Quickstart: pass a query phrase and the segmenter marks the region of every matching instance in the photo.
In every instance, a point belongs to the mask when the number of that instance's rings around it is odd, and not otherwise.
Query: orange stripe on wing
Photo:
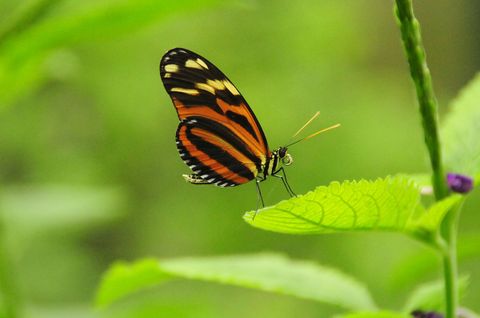
[[[245,117],[253,128],[256,136],[259,141],[258,144],[260,148],[259,149],[263,154],[268,152],[267,146],[263,142],[263,137],[259,127],[257,123],[245,104],[242,104],[233,106],[227,103],[218,97],[216,100],[221,109],[226,113],[227,109],[228,110],[232,111]],[[243,131],[243,127],[239,127],[242,129]]]
[[[182,126],[179,132],[178,137],[182,144],[191,156],[196,158],[200,163],[216,173],[226,180],[239,184],[246,183],[250,181],[248,178],[243,177],[232,171],[227,167],[223,165],[207,154],[190,142],[186,136],[186,126]]]
[[[177,110],[180,120],[182,120],[189,117],[196,116],[204,117],[220,123],[226,127],[244,143],[248,146],[250,152],[260,159],[260,160],[263,165],[266,161],[266,155],[268,155],[269,151],[263,143],[258,126],[255,123],[246,111],[240,113],[245,116],[253,128],[257,137],[260,142],[258,142],[253,138],[249,137],[250,133],[241,126],[229,120],[222,114],[216,112],[207,106],[203,105],[185,107],[179,100],[174,99],[174,104]],[[228,110],[237,113],[238,106],[230,106],[218,98],[217,102],[221,103],[222,110],[225,112]]]
[[[238,161],[243,166],[247,168],[256,176],[258,172],[255,163],[254,163],[242,153],[235,148],[220,137],[207,131],[203,129],[197,128],[192,128],[191,131],[193,134],[199,137],[208,142],[221,148],[226,152],[227,152]]]

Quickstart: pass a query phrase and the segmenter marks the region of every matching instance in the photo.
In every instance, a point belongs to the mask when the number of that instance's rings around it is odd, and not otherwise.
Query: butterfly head
[[[280,160],[281,160],[283,165],[288,166],[292,164],[293,162],[293,157],[286,151],[288,150],[287,147],[280,147],[277,152]]]

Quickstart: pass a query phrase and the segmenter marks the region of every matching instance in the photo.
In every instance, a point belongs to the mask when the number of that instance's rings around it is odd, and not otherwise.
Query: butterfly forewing
[[[267,142],[261,127],[247,103],[236,88],[221,71],[206,59],[188,50],[176,48],[167,52],[161,60],[160,69],[162,81],[174,104],[181,122],[177,130],[177,146],[183,160],[187,163],[197,176],[210,183],[222,186],[232,186],[248,182],[255,177],[265,164],[269,153]]]

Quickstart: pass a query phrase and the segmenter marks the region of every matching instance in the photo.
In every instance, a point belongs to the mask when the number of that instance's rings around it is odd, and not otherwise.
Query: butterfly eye
[[[289,154],[284,154],[284,157],[282,159],[282,163],[286,166],[288,166],[292,164],[293,162],[293,157]]]
[[[284,147],[280,147],[278,151],[279,157],[283,159],[285,157],[287,150],[288,149]]]

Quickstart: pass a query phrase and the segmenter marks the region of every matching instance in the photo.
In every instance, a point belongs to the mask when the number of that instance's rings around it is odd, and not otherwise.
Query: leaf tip
[[[148,258],[136,262],[132,264],[123,261],[115,263],[106,271],[101,280],[95,298],[95,307],[99,309],[107,307],[116,301],[128,295],[137,291],[146,286],[149,286],[157,282],[164,280],[168,275],[159,268],[159,264],[157,260]]]
[[[256,212],[254,211],[247,211],[249,212],[245,212],[243,216],[244,221],[249,224],[252,224],[254,221],[255,216]]]

